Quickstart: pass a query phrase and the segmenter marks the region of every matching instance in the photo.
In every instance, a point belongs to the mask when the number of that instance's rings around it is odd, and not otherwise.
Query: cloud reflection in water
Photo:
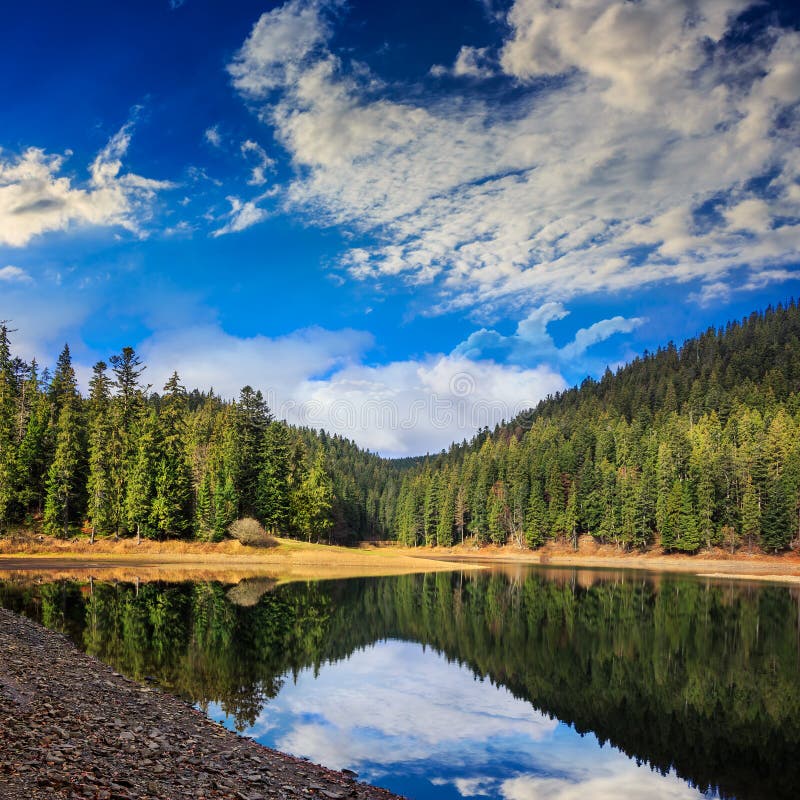
[[[707,797],[672,774],[664,776],[636,763],[614,748],[601,746],[593,735],[580,736],[573,729],[536,711],[529,703],[515,698],[507,689],[476,679],[468,668],[450,662],[435,651],[410,642],[384,641],[353,653],[346,661],[323,665],[316,677],[313,668],[300,671],[295,682],[287,679],[277,697],[268,703],[249,733],[263,744],[339,769],[347,767],[358,772],[362,780],[372,781],[412,797],[502,797],[508,800],[557,800],[643,798],[650,800],[690,800]],[[209,711],[213,718],[224,720],[224,714],[217,706]]]

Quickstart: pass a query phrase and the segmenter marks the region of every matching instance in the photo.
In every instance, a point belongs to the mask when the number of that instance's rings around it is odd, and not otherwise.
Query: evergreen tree
[[[94,365],[90,389],[89,419],[88,423],[89,469],[87,488],[87,514],[91,529],[91,539],[93,543],[96,533],[109,533],[114,527],[112,480],[112,455],[110,451],[111,433],[111,422],[109,417],[110,403],[110,381],[106,373],[107,364],[101,361]]]
[[[791,486],[785,476],[781,475],[771,486],[767,498],[761,526],[761,544],[764,550],[774,552],[784,549],[792,539],[794,527],[796,501],[791,490]]]
[[[752,481],[748,475],[745,487],[744,494],[742,500],[741,523],[741,532],[743,537],[748,544],[748,549],[751,550],[754,543],[760,539],[761,533],[761,512],[759,500]]]
[[[141,415],[137,424],[136,437],[136,448],[126,484],[124,502],[124,514],[126,523],[129,529],[135,531],[138,544],[143,536],[150,537],[154,532],[152,518],[153,505],[155,497],[155,474],[159,461],[158,421],[155,409]]]
[[[160,451],[156,467],[155,490],[151,513],[152,523],[162,535],[183,537],[191,531],[191,501],[192,497],[191,480],[183,438],[185,430],[185,418],[187,407],[186,392],[175,372],[165,385],[162,407],[159,417],[159,437]]]
[[[333,525],[332,515],[333,501],[333,486],[330,478],[325,468],[323,452],[319,451],[299,490],[302,501],[299,505],[299,516],[296,523],[298,528],[309,541],[313,539],[320,541],[328,535]]]
[[[257,506],[260,517],[268,531],[286,534],[290,519],[290,489],[289,485],[290,455],[289,431],[285,424],[276,421],[271,423],[267,428],[264,440],[257,496]]]
[[[539,547],[545,543],[549,534],[549,523],[546,504],[540,486],[534,481],[526,513],[525,530],[525,538],[529,547]]]
[[[6,529],[10,521],[16,496],[14,489],[16,481],[17,459],[14,418],[14,386],[8,328],[5,323],[0,323],[0,534]]]
[[[216,542],[222,539],[230,526],[237,518],[239,503],[239,498],[232,475],[226,472],[221,480],[217,481],[214,493],[214,515],[213,538]]]
[[[66,398],[60,412],[56,428],[56,445],[53,459],[48,470],[44,511],[44,521],[45,529],[49,534],[68,536],[70,527],[80,521],[80,516],[82,509],[82,455],[84,447],[83,434],[77,403]]]
[[[260,472],[259,468],[264,448],[264,440],[267,429],[272,420],[271,412],[261,393],[248,385],[241,390],[237,410],[237,441],[236,486],[240,501],[243,516],[253,515],[256,511]]]

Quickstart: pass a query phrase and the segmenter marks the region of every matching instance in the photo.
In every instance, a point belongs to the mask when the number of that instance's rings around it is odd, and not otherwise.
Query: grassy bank
[[[120,579],[216,579],[234,582],[249,576],[268,576],[279,581],[392,575],[487,565],[577,567],[648,570],[692,573],[702,575],[800,583],[800,554],[792,551],[777,555],[741,550],[733,553],[716,548],[690,555],[664,552],[654,548],[643,552],[622,550],[613,545],[598,544],[591,536],[580,537],[577,549],[563,542],[551,542],[536,551],[509,545],[477,547],[472,541],[449,548],[365,545],[348,547],[315,544],[277,537],[275,546],[266,548],[249,547],[231,539],[218,543],[144,540],[139,544],[130,539],[101,539],[90,545],[88,539],[66,540],[36,535],[19,534],[0,540],[0,575],[30,571],[74,577],[94,575]]]

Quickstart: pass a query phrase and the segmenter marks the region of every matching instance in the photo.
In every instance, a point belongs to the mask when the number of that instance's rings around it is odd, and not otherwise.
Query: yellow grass
[[[0,578],[23,574],[84,579],[90,576],[121,580],[220,580],[233,583],[248,577],[266,577],[278,582],[406,574],[416,572],[489,567],[523,568],[528,565],[601,569],[642,569],[664,572],[685,572],[707,577],[800,583],[800,554],[771,555],[741,551],[733,555],[719,549],[690,556],[677,554],[666,555],[655,550],[642,553],[623,552],[612,545],[601,545],[587,535],[580,538],[577,552],[569,544],[553,542],[535,552],[510,545],[503,547],[466,544],[448,548],[430,547],[374,546],[346,547],[314,544],[277,537],[276,546],[268,548],[249,547],[231,539],[218,543],[169,541],[165,542],[101,539],[91,546],[88,539],[69,541],[40,536],[21,535],[0,540]]]
[[[276,546],[267,548],[248,547],[232,540],[217,543],[144,541],[101,539],[90,545],[88,540],[68,541],[38,537],[32,541],[18,542],[0,539],[0,578],[41,576],[51,579],[63,578],[86,579],[91,576],[110,580],[219,580],[233,583],[248,577],[266,577],[280,582],[337,578],[394,575],[417,572],[451,570],[458,567],[431,557],[415,558],[410,551],[394,548],[351,548],[315,544],[278,538]]]

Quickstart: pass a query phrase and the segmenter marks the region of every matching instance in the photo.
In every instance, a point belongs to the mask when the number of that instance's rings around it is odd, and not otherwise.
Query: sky
[[[796,3],[705,0],[411,0],[401,3],[336,0],[261,1],[144,0],[134,3],[33,1],[4,8],[0,90],[0,319],[10,320],[16,353],[49,365],[68,341],[84,384],[93,364],[130,344],[142,355],[154,391],[177,369],[184,384],[234,398],[245,383],[261,388],[278,417],[349,435],[363,446],[389,456],[434,452],[533,405],[541,398],[664,344],[798,295],[800,253],[800,10]]]
[[[347,659],[285,675],[279,693],[267,702],[253,725],[243,732],[263,744],[335,769],[350,769],[358,773],[359,780],[381,785],[406,797],[451,799],[492,797],[504,800],[613,800],[636,797],[657,800],[709,800],[718,796],[716,792],[705,794],[678,778],[673,770],[664,776],[609,745],[604,747],[592,733],[579,734],[574,728],[541,712],[503,687],[475,677],[470,669],[421,644],[388,639],[355,651]],[[214,719],[234,729],[235,721],[215,702],[206,712]]]

